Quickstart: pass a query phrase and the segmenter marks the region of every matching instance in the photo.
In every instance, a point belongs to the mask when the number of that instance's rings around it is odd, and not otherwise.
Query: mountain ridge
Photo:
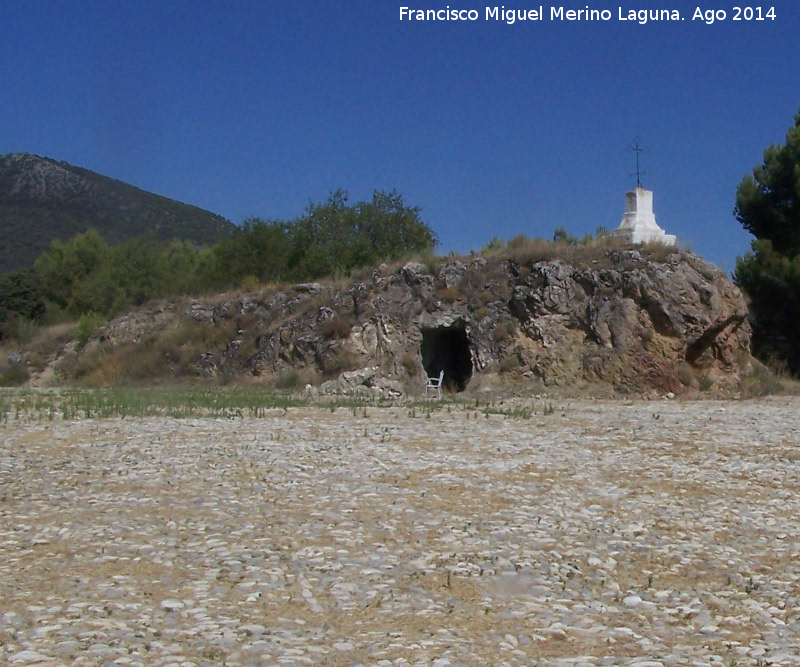
[[[39,254],[48,248],[52,239],[64,241],[93,227],[111,245],[138,236],[151,236],[165,240],[176,238],[200,244],[207,244],[235,233],[237,227],[222,216],[188,204],[171,199],[69,163],[27,153],[0,154],[0,226],[4,241],[0,246],[0,274],[30,266]]]

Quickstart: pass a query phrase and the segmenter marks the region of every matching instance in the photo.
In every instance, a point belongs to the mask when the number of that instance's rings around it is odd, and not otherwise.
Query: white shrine
[[[664,230],[660,228],[656,221],[653,211],[653,192],[638,186],[634,189],[626,193],[626,209],[619,227],[613,232],[614,236],[624,237],[629,241],[636,244],[652,242],[656,242],[671,246],[676,244],[676,236],[666,234]]]

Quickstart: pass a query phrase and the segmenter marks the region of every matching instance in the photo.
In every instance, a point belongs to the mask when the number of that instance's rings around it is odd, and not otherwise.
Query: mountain
[[[165,240],[175,238],[187,240],[200,244],[211,243],[236,231],[236,225],[217,214],[145,191],[128,184],[73,165],[29,154],[16,153],[0,155],[0,274],[31,265],[38,255],[49,247],[51,240],[66,240],[93,227],[110,244],[118,243],[133,237],[148,235]]]

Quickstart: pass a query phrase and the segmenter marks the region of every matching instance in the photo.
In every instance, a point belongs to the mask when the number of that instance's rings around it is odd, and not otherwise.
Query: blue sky
[[[800,107],[800,4],[784,0],[774,3],[775,20],[732,21],[735,2],[700,5],[701,9],[726,10],[727,19],[709,24],[691,18],[697,5],[680,0],[643,0],[637,5],[602,2],[562,5],[567,9],[611,9],[612,21],[549,21],[550,5],[543,5],[547,20],[512,24],[484,19],[486,3],[428,2],[410,7],[426,9],[478,9],[479,21],[400,22],[398,9],[411,1],[287,2],[220,0],[139,2],[54,2],[6,3],[0,25],[0,153],[28,152],[65,161],[222,214],[237,223],[250,216],[287,219],[300,215],[309,201],[320,201],[338,187],[348,190],[352,201],[370,198],[374,189],[397,189],[441,236],[440,252],[478,250],[494,236],[550,236],[559,225],[576,235],[618,225],[624,210],[624,193],[635,184],[633,155],[625,151],[637,135],[649,150],[642,163],[659,224],[696,252],[730,271],[751,240],[732,216],[736,185],[760,160],[767,145],[782,141]],[[683,21],[618,21],[619,8],[678,10]],[[507,8],[538,9],[530,3]]]

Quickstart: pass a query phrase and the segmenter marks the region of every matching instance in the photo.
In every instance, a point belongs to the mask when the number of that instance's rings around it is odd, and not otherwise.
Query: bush
[[[245,293],[250,292],[254,292],[258,290],[262,285],[261,281],[254,275],[248,274],[241,280],[239,284],[239,288]]]
[[[514,373],[521,368],[522,364],[519,358],[515,353],[506,357],[501,360],[499,366],[499,372],[502,374],[507,374]]]
[[[330,339],[343,339],[349,337],[352,327],[352,323],[346,319],[337,315],[323,322],[320,326],[320,332],[323,337]]]
[[[706,392],[710,391],[713,387],[715,383],[714,377],[709,373],[707,373],[702,375],[699,379],[698,385],[701,392]]]
[[[502,343],[507,341],[515,336],[517,328],[513,321],[504,321],[497,325],[494,331],[494,341],[497,343]]]
[[[1,338],[8,338],[13,339],[20,343],[29,343],[34,337],[38,330],[39,326],[37,322],[23,317],[14,316],[3,323]]]
[[[401,363],[409,377],[415,377],[419,374],[420,365],[419,356],[409,352],[404,354],[401,358]]]
[[[446,287],[439,292],[440,299],[446,303],[454,303],[459,297],[459,292],[458,288],[454,286],[449,286],[451,287]]]
[[[749,371],[741,377],[741,394],[743,398],[755,398],[762,397],[782,392],[785,388],[780,375],[767,366],[752,358],[750,364]]]
[[[344,349],[333,351],[331,356],[326,359],[324,363],[324,374],[329,377],[334,377],[339,375],[344,372],[355,370],[359,367],[358,358],[351,352]]]
[[[300,375],[297,370],[293,368],[290,368],[277,374],[275,385],[277,389],[284,390],[291,390],[296,388],[300,382]]]
[[[79,318],[76,338],[80,346],[84,346],[93,333],[95,333],[97,329],[106,323],[106,319],[101,315],[95,312],[90,311]]]
[[[15,387],[25,384],[30,379],[30,375],[26,367],[22,364],[12,364],[7,370],[0,375],[0,386],[5,387]]]

